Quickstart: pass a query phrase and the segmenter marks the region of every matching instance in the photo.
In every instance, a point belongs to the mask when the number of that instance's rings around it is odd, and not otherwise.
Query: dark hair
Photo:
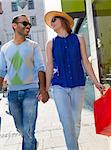
[[[60,18],[62,25],[67,32],[68,33],[70,34],[72,31],[71,27],[70,26],[69,21],[63,17],[60,17]]]
[[[14,16],[12,20],[12,23],[17,23],[19,18],[19,17],[23,16],[24,17],[28,17],[24,14],[19,14],[21,15]]]

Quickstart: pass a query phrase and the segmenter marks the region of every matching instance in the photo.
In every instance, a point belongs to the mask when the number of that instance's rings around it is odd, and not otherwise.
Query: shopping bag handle
[[[111,87],[107,87],[109,88],[105,88],[104,92],[101,93],[101,96],[105,95],[106,92],[110,89],[111,89]]]

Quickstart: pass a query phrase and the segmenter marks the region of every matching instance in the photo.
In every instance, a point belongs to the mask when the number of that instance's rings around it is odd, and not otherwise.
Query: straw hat
[[[53,17],[58,16],[65,18],[69,23],[71,28],[73,27],[74,23],[74,22],[73,18],[64,12],[56,11],[51,11],[47,13],[46,13],[44,17],[44,19],[47,25],[52,28],[51,25],[51,21]]]

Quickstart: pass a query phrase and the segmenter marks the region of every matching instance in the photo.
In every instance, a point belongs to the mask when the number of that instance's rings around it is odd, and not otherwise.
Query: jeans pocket
[[[18,96],[18,93],[15,91],[8,91],[8,101],[12,102],[17,100]]]
[[[40,91],[36,88],[31,88],[33,89],[28,89],[26,92],[26,97],[34,98],[37,97],[38,91]]]
[[[85,89],[85,86],[79,86],[80,89]]]

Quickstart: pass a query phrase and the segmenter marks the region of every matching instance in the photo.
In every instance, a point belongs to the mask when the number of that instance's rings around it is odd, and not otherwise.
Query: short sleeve
[[[37,72],[42,71],[46,72],[45,71],[45,66],[43,56],[39,45],[37,44],[35,48],[34,49],[34,65]]]

